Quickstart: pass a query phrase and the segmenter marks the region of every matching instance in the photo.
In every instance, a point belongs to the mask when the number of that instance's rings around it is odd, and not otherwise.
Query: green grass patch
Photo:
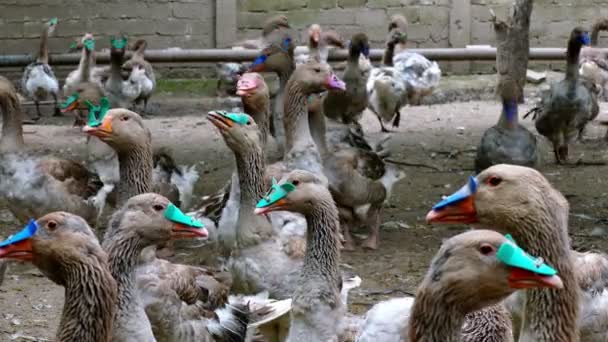
[[[157,91],[167,93],[208,95],[209,96],[215,96],[215,93],[217,85],[217,79],[161,79],[157,81]]]

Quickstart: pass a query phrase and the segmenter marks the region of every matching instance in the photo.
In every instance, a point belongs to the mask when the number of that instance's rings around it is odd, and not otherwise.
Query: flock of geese
[[[376,114],[385,132],[387,123],[398,126],[403,105],[415,105],[437,85],[441,74],[437,64],[407,50],[407,20],[398,14],[390,19],[383,66],[373,67],[367,58],[370,50],[367,35],[359,33],[346,43],[334,32],[322,31],[319,25],[310,26],[307,56],[295,55],[295,38],[285,15],[268,19],[261,38],[239,44],[239,48],[258,48],[263,52],[249,65],[220,64],[224,82],[236,82],[233,90],[241,99],[244,112],[211,111],[206,115],[235,157],[236,169],[225,186],[188,214],[179,209],[191,208],[193,183],[199,178],[193,167],[178,167],[168,151],[152,149],[153,134],[135,108],[141,102],[145,111],[156,84],[153,68],[144,58],[146,42],[140,39],[130,46],[134,55],[125,62],[126,37],[112,38],[110,68],[95,67],[95,38],[87,32],[75,46],[82,55],[78,68],[69,74],[62,89],[66,102],[59,105],[59,85],[48,62],[47,40],[58,22],[53,18],[44,27],[38,60],[26,68],[21,89],[37,103],[51,96],[55,101],[55,114],[72,111],[87,137],[87,164],[28,151],[22,135],[23,113],[15,86],[0,76],[0,104],[4,120],[0,140],[0,199],[26,227],[0,243],[0,258],[32,262],[47,278],[65,288],[65,303],[55,341],[450,341],[529,341],[552,342],[607,341],[608,315],[605,304],[608,260],[604,254],[573,252],[568,234],[569,203],[534,166],[539,162],[535,136],[518,123],[517,92],[514,80],[499,83],[503,109],[498,123],[484,134],[476,160],[477,176],[469,178],[463,188],[434,205],[425,218],[430,223],[479,225],[497,230],[472,230],[443,241],[414,297],[396,298],[378,303],[362,317],[348,312],[348,291],[362,282],[340,268],[340,251],[357,248],[349,228],[367,227],[371,233],[360,245],[370,249],[378,249],[380,217],[395,183],[405,175],[387,160],[386,139],[373,143],[357,123],[366,108]],[[567,162],[568,146],[598,114],[597,99],[605,82],[601,53],[582,47],[590,42],[587,31],[576,27],[569,38],[566,79],[553,85],[533,111],[538,132],[552,140],[557,162]],[[179,239],[207,240],[203,248],[214,248],[221,259],[221,268],[176,264],[159,257],[173,251],[172,241]],[[340,78],[326,62],[330,45],[348,48],[349,56]],[[272,101],[269,87],[259,72],[277,73],[280,88]]]

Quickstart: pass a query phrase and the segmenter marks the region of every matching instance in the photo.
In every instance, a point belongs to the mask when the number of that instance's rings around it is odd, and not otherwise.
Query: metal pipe
[[[259,55],[260,51],[256,50],[210,49],[167,49],[163,50],[147,50],[145,55],[147,60],[153,63],[181,63],[204,62],[249,62]],[[409,49],[408,51],[419,53],[432,60],[441,61],[494,61],[496,57],[496,47],[469,47],[467,48],[444,48],[422,49]],[[565,58],[566,48],[530,48],[530,60],[561,60]],[[0,67],[24,66],[34,61],[35,57],[29,54],[21,55],[0,55]],[[77,65],[81,55],[77,53],[69,54],[50,54],[50,61],[51,65]],[[348,54],[347,50],[330,50],[329,61],[344,61]],[[96,53],[97,63],[109,63],[109,51]],[[371,59],[375,61],[382,60],[383,49],[373,49],[370,53]],[[295,53],[306,52],[307,47],[298,47]],[[601,49],[603,53],[608,53],[608,49]],[[128,51],[127,58],[132,54]]]

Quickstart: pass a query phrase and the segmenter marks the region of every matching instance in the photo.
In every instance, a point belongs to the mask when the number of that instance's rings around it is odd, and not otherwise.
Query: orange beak
[[[208,237],[208,232],[206,228],[197,228],[184,225],[180,224],[176,224],[173,226],[171,238],[174,239],[202,238]]]
[[[560,277],[556,275],[550,276],[537,274],[526,270],[513,267],[508,279],[509,286],[514,289],[520,289],[543,288],[542,287],[559,289],[563,288],[563,283]]]
[[[94,127],[87,125],[83,127],[83,132],[101,138],[107,137],[111,136],[113,131],[112,128],[112,119],[111,115],[106,115],[102,121],[101,125]]]
[[[207,115],[208,119],[215,125],[219,130],[223,131],[227,130],[232,127],[233,127],[234,123],[233,121],[228,119],[221,115],[214,112],[209,112]]]
[[[78,101],[73,101],[68,107],[61,109],[61,112],[64,113],[72,111],[77,109],[79,105]]]
[[[273,211],[279,211],[283,210],[287,207],[287,203],[285,199],[281,199],[266,207],[261,208],[257,208],[254,210],[254,214],[259,215],[263,215]]]
[[[427,223],[432,223],[455,224],[453,223],[469,224],[478,223],[477,213],[475,208],[474,199],[474,195],[472,195],[458,202],[439,209],[434,209],[429,212],[426,217]]]
[[[24,261],[33,261],[33,249],[32,244],[30,239],[27,239],[4,247],[0,247],[0,258],[7,258],[19,260]]]

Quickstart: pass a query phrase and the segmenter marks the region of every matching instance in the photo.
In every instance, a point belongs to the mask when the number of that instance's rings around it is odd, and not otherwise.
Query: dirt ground
[[[469,102],[407,108],[403,109],[402,126],[392,135],[391,146],[393,152],[392,159],[432,165],[438,170],[422,167],[403,167],[408,176],[396,186],[391,203],[383,215],[384,228],[382,232],[380,249],[372,252],[360,250],[342,253],[342,262],[350,266],[363,280],[362,286],[351,293],[350,303],[354,311],[363,312],[371,305],[383,299],[414,292],[433,255],[443,239],[463,231],[465,227],[450,228],[425,225],[424,218],[431,206],[442,196],[458,189],[472,172],[474,150],[484,130],[495,123],[500,109],[497,102]],[[170,146],[180,164],[197,164],[201,175],[195,192],[200,195],[212,192],[225,183],[233,167],[233,159],[217,133],[204,117],[209,107],[205,101],[174,97],[154,98],[159,105],[158,114],[147,118],[146,122],[152,132],[155,146]],[[52,339],[60,318],[63,301],[63,289],[44,278],[33,266],[12,264],[0,292],[0,341],[31,341]],[[556,166],[547,141],[541,138],[543,161],[542,171],[569,200],[571,205],[570,233],[576,249],[585,250],[594,249],[606,251],[608,228],[608,166]],[[45,117],[39,124],[25,127],[25,140],[33,150],[41,150],[68,157],[83,158],[85,138],[79,130],[71,127],[72,119]],[[571,160],[607,161],[606,146],[597,139],[604,135],[606,128],[598,123],[608,119],[608,115],[604,112],[588,129],[587,138],[597,140],[574,145]],[[0,236],[5,237],[18,229],[9,212],[3,209],[0,213]],[[379,135],[379,126],[371,114],[364,117],[364,127],[371,136]],[[202,260],[197,256],[178,254],[176,260]],[[526,105],[520,109],[523,114],[530,107]],[[530,120],[524,124],[534,131]],[[608,104],[602,103],[602,110],[608,110]]]

